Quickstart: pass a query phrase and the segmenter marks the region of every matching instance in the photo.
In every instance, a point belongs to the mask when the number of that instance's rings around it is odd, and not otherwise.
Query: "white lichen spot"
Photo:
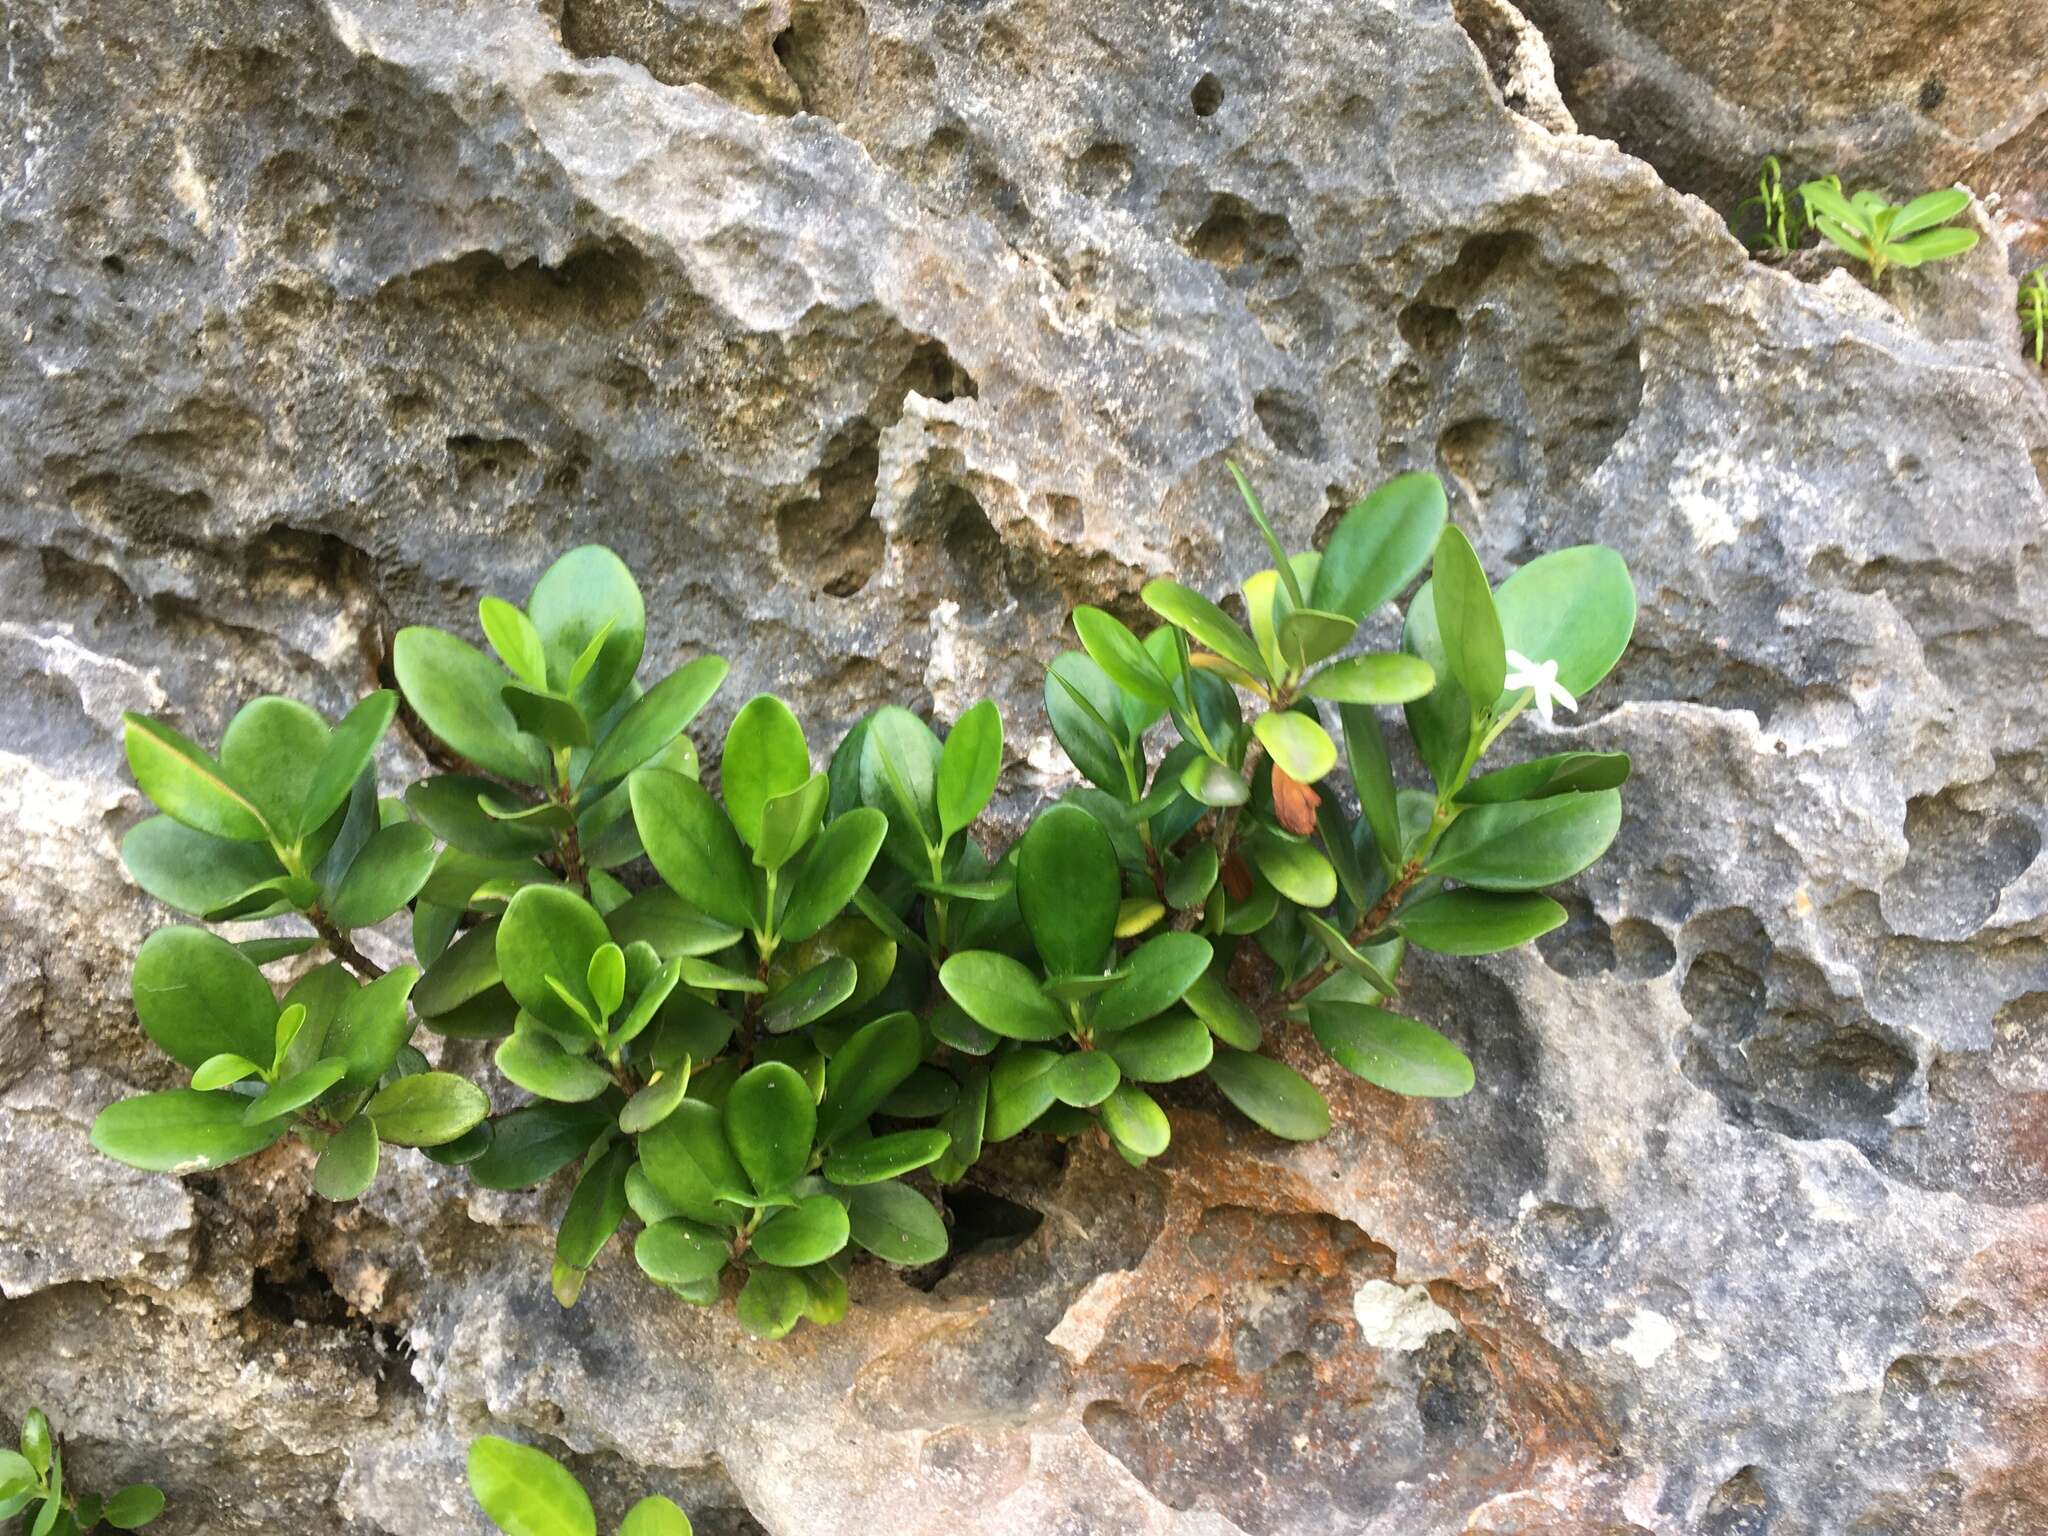
[[[1130,1287],[1133,1276],[1130,1271],[1118,1270],[1097,1276],[1072,1304],[1060,1321],[1046,1336],[1047,1341],[1076,1365],[1084,1364],[1098,1346]]]
[[[1611,1350],[1627,1355],[1641,1368],[1647,1369],[1665,1354],[1679,1338],[1678,1329],[1669,1319],[1654,1310],[1639,1308],[1632,1315],[1628,1333],[1610,1343]]]
[[[188,147],[181,142],[177,145],[174,169],[170,182],[172,192],[191,217],[200,234],[212,234],[213,217],[209,192],[205,181]]]
[[[1364,1342],[1372,1348],[1409,1352],[1419,1349],[1434,1333],[1458,1330],[1457,1319],[1433,1301],[1424,1285],[1403,1286],[1378,1279],[1366,1281],[1354,1294],[1353,1308]]]

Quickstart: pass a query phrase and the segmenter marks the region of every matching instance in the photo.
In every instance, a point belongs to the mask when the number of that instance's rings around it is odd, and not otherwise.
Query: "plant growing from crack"
[[[1764,157],[1759,171],[1757,192],[1738,205],[1731,220],[1731,229],[1753,250],[1785,255],[1793,251],[1809,227],[1804,214],[1804,204],[1794,204],[1786,195],[1781,161],[1774,155]],[[1745,218],[1753,209],[1758,215],[1757,233],[1743,238],[1741,231]]]
[[[2048,363],[2048,266],[2041,266],[2032,270],[2020,284],[2018,299],[2018,309],[2024,338],[2038,367]]]
[[[1976,247],[1980,236],[1972,230],[1944,226],[1971,206],[1971,194],[1958,187],[1923,194],[1901,207],[1892,205],[1878,191],[1866,189],[1845,196],[1838,177],[1830,176],[1805,182],[1797,189],[1808,219],[1824,238],[1867,265],[1872,285],[1877,287],[1892,266],[1913,267],[1958,256]]]
[[[492,1524],[508,1536],[596,1536],[596,1515],[586,1492],[568,1468],[544,1452],[501,1437],[485,1435],[472,1441],[467,1455],[467,1478],[474,1498]],[[636,1503],[618,1527],[617,1536],[692,1536],[693,1525],[680,1507],[666,1497],[652,1494]]]
[[[19,1514],[23,1536],[84,1536],[103,1527],[123,1531],[141,1529],[154,1521],[166,1506],[163,1492],[150,1484],[131,1484],[106,1497],[86,1491],[66,1479],[61,1445],[54,1436],[49,1419],[41,1409],[31,1408],[25,1417],[19,1437],[19,1452],[0,1447],[0,1522]]]
[[[645,605],[624,564],[594,545],[557,561],[522,608],[486,597],[478,617],[498,659],[435,629],[401,631],[393,672],[443,771],[381,799],[373,761],[399,700],[376,693],[335,727],[283,698],[252,702],[211,754],[159,722],[128,718],[129,762],[163,813],[134,829],[122,852],[146,891],[210,923],[294,918],[312,932],[232,943],[194,926],[160,930],[137,955],[134,1000],[150,1037],[193,1074],[191,1087],[114,1103],[95,1124],[95,1143],[136,1167],[183,1172],[219,1166],[295,1132],[316,1151],[315,1190],[345,1200],[369,1188],[383,1144],[413,1145],[489,1189],[526,1189],[569,1174],[551,1281],[564,1306],[621,1231],[648,1277],[696,1305],[733,1295],[740,1323],[763,1338],[844,1315],[852,1252],[911,1267],[944,1257],[948,1232],[929,1190],[962,1179],[989,1144],[1025,1132],[1101,1136],[1134,1164],[1165,1152],[1171,1132],[1156,1086],[1203,1075],[1259,1126],[1297,1140],[1329,1131],[1329,1106],[1308,1079],[1265,1050],[1265,1027],[1230,979],[1240,951],[1264,952],[1280,1006],[1348,1070],[1400,1094],[1459,1095],[1473,1084],[1471,1063],[1451,1040],[1392,1008],[1406,946],[1477,955],[1522,944],[1564,921],[1541,887],[1573,877],[1603,853],[1618,826],[1626,757],[1571,750],[1475,777],[1480,761],[1532,704],[1545,722],[1601,681],[1630,638],[1635,596],[1618,554],[1592,545],[1540,557],[1492,589],[1433,476],[1402,476],[1350,509],[1321,553],[1286,554],[1247,480],[1236,477],[1275,564],[1243,583],[1245,627],[1205,596],[1163,579],[1141,594],[1164,622],[1141,640],[1107,611],[1075,610],[1080,648],[1051,662],[1044,695],[1052,729],[1085,780],[994,859],[972,835],[998,788],[1005,732],[993,702],[975,704],[944,731],[894,706],[857,721],[819,771],[800,721],[772,694],[751,698],[730,719],[712,792],[686,730],[727,673],[719,657],[695,659],[641,690]],[[493,1040],[496,1069],[526,1100],[492,1117],[483,1091],[412,1044],[418,1026],[444,1038]],[[1346,654],[1363,621],[1427,570],[1398,651]],[[1377,711],[1401,706],[1434,789],[1396,788]],[[414,961],[384,971],[356,935],[407,913]],[[1334,711],[1360,814],[1339,804]],[[300,971],[280,997],[263,967]]]

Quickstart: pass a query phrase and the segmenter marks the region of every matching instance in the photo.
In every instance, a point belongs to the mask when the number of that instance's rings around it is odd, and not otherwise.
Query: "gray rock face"
[[[709,1532],[1151,1536],[2019,1533],[2048,1527],[2048,753],[2039,714],[2048,662],[2048,398],[2015,353],[2001,242],[1871,294],[1840,272],[1813,286],[1747,261],[1711,211],[1572,123],[1536,32],[1506,3],[1085,4],[1075,0],[511,0],[23,4],[5,16],[0,370],[0,1409],[47,1404],[84,1479],[162,1481],[170,1531],[476,1531],[459,1472],[469,1434],[507,1428],[570,1454],[613,1516],[641,1490],[674,1492]],[[1636,756],[1624,834],[1538,950],[1417,970],[1408,1004],[1473,1053],[1479,1091],[1447,1104],[1391,1100],[1282,1035],[1336,1106],[1328,1142],[1282,1147],[1197,1093],[1176,1100],[1173,1152],[1140,1174],[1087,1146],[1006,1148],[951,1205],[964,1253],[924,1289],[866,1267],[847,1323],[770,1345],[650,1291],[615,1254],[566,1314],[546,1294],[547,1220],[560,1193],[498,1197],[407,1153],[359,1206],[326,1207],[290,1149],[177,1185],[97,1159],[84,1128],[116,1089],[169,1083],[126,1003],[127,960],[161,913],[125,882],[114,845],[140,810],[117,749],[121,709],[158,709],[210,740],[245,696],[290,690],[333,712],[377,678],[397,624],[468,625],[479,592],[519,593],[559,548],[600,537],[643,574],[657,656],[729,655],[723,710],[772,687],[802,710],[817,744],[873,704],[1004,706],[1014,808],[1059,784],[1036,695],[1072,603],[1122,606],[1157,573],[1217,588],[1265,563],[1221,468],[1244,461],[1295,543],[1383,476],[1434,467],[1491,570],[1588,538],[1626,553],[1643,602],[1634,650],[1559,737]],[[422,768],[395,738],[386,782]]]

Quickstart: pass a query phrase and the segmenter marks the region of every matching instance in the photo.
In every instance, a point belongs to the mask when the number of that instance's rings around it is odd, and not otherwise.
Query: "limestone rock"
[[[2048,1527],[2048,861],[2042,678],[2048,671],[2048,398],[2013,348],[2002,244],[1869,290],[1750,263],[1711,210],[1603,140],[1571,46],[1543,62],[1564,4],[795,0],[198,0],[176,7],[21,0],[5,17],[0,480],[0,1408],[45,1403],[90,1482],[152,1475],[173,1495],[161,1531],[473,1531],[459,1449],[492,1427],[570,1454],[612,1517],[642,1491],[674,1492],[711,1532],[918,1536],[2015,1532]],[[1589,538],[1626,553],[1643,603],[1635,648],[1556,738],[1635,755],[1617,848],[1570,893],[1571,923],[1525,954],[1416,967],[1407,1004],[1472,1052],[1480,1087],[1453,1103],[1391,1100],[1278,1031],[1336,1108],[1328,1142],[1282,1147],[1198,1089],[1175,1095],[1172,1153],[1141,1173],[1090,1147],[1009,1146],[948,1203],[962,1252],[918,1281],[862,1266],[848,1322],[769,1345],[647,1289],[616,1253],[566,1314],[546,1293],[548,1225],[560,1192],[500,1198],[409,1154],[355,1207],[319,1205],[292,1148],[177,1186],[96,1159],[83,1128],[115,1090],[171,1082],[126,1005],[126,963],[160,913],[124,880],[115,847],[141,808],[120,762],[118,712],[149,708],[210,739],[247,695],[290,690],[334,713],[383,674],[398,624],[469,625],[480,592],[520,593],[555,551],[602,538],[643,575],[657,659],[719,649],[735,669],[703,740],[755,689],[784,692],[820,742],[873,704],[1004,707],[1012,814],[1061,784],[1037,697],[1072,603],[1122,607],[1158,573],[1219,590],[1265,562],[1222,470],[1244,462],[1293,542],[1392,472],[1436,468],[1490,571]],[[1947,72],[1959,136],[1997,136],[1983,62]],[[1431,1327],[1368,1335],[1359,1295],[1400,1295]],[[394,737],[386,782],[421,771],[416,744]]]

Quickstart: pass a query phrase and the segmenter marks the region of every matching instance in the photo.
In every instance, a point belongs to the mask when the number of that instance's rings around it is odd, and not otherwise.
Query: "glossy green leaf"
[[[914,873],[929,870],[929,852],[941,839],[936,797],[938,775],[943,758],[943,748],[929,726],[907,710],[892,706],[875,711],[865,723],[857,771],[860,802],[885,814],[888,824],[887,848],[893,861]]]
[[[933,1164],[947,1152],[952,1138],[943,1128],[900,1131],[871,1139],[833,1153],[824,1164],[824,1174],[833,1184],[848,1187],[880,1182]]]
[[[768,996],[761,1007],[760,1022],[770,1034],[785,1034],[822,1018],[852,995],[858,980],[857,966],[844,956],[829,959],[790,979]]]
[[[871,1113],[916,1070],[923,1052],[923,1038],[916,1017],[907,1012],[896,1012],[875,1020],[859,1029],[832,1056],[826,1068],[824,1099],[816,1131],[818,1143],[830,1146],[865,1122]]]
[[[1084,777],[1106,792],[1128,802],[1138,797],[1126,759],[1135,755],[1117,687],[1091,658],[1081,652],[1064,652],[1048,666],[1043,700],[1049,725],[1065,753]]]
[[[1424,584],[1407,610],[1403,638],[1404,648],[1429,663],[1438,681],[1431,693],[1404,706],[1406,721],[1425,765],[1441,788],[1450,789],[1463,769],[1474,725],[1471,702],[1453,674],[1438,623],[1433,581]]]
[[[1184,772],[1181,783],[1187,794],[1202,804],[1214,808],[1227,808],[1245,803],[1249,798],[1249,785],[1239,771],[1210,757],[1202,756],[1192,760]]]
[[[726,1136],[722,1110],[700,1099],[685,1099],[667,1118],[637,1139],[643,1168],[663,1196],[697,1219],[721,1220],[717,1201],[751,1203],[754,1191]]]
[[[390,689],[380,689],[363,698],[326,737],[324,747],[313,769],[303,795],[295,835],[302,840],[316,831],[346,802],[356,782],[373,761],[376,748],[394,719],[399,695]]]
[[[779,923],[780,938],[791,943],[808,939],[845,911],[871,870],[889,828],[882,812],[862,807],[835,818],[811,846]]]
[[[1328,1133],[1331,1124],[1328,1106],[1314,1086],[1287,1065],[1264,1056],[1226,1046],[1218,1046],[1208,1074],[1226,1098],[1251,1120],[1276,1136],[1295,1141],[1315,1140]]]
[[[1951,258],[1973,249],[1979,242],[1980,237],[1977,231],[1961,228],[1932,230],[1891,245],[1888,257],[1893,264],[1909,268],[1917,267],[1929,261]]]
[[[1091,1108],[1110,1096],[1122,1079],[1115,1059],[1106,1052],[1081,1050],[1063,1054],[1046,1074],[1045,1085],[1057,1101],[1078,1108]]]
[[[626,1216],[625,1178],[634,1158],[631,1144],[618,1141],[583,1169],[559,1224],[556,1237],[555,1256],[557,1266],[580,1270],[589,1268]],[[557,1295],[566,1306],[573,1303],[573,1294],[563,1297],[558,1285]]]
[[[1182,1000],[1209,1028],[1214,1036],[1225,1044],[1244,1050],[1256,1050],[1261,1042],[1262,1032],[1256,1014],[1232,992],[1224,978],[1222,965],[1212,965],[1211,969],[1189,986]]]
[[[1288,775],[1305,784],[1316,782],[1336,767],[1337,755],[1335,744],[1321,725],[1307,715],[1289,710],[1263,712],[1254,723],[1254,733],[1276,762]]]
[[[280,885],[286,873],[267,843],[232,841],[192,829],[167,816],[154,816],[133,827],[121,842],[121,854],[126,867],[145,892],[179,911],[219,921],[231,913],[236,917],[264,917],[286,901]],[[268,889],[271,900],[255,902],[246,913],[242,909],[253,895]]]
[[[330,744],[330,731],[318,713],[294,699],[267,695],[251,700],[239,710],[224,732],[218,756],[222,775],[252,802],[277,841],[290,841],[298,828],[313,774]]]
[[[620,1526],[618,1536],[693,1536],[692,1525],[682,1510],[667,1498],[657,1495],[644,1498],[633,1506]]]
[[[1141,590],[1141,599],[1164,619],[1187,633],[1194,641],[1254,677],[1263,677],[1267,670],[1256,646],[1240,626],[1212,601],[1178,583],[1167,580],[1153,580]]]
[[[489,1102],[481,1089],[464,1079],[447,1072],[429,1071],[397,1079],[375,1093],[363,1110],[374,1122],[381,1139],[406,1146],[429,1147],[452,1141],[468,1131],[489,1113]]]
[[[1603,679],[1622,655],[1632,634],[1637,610],[1635,590],[1624,559],[1614,550],[1604,545],[1580,545],[1544,554],[1510,574],[1493,596],[1505,645],[1534,662],[1558,661],[1558,684],[1581,701]]]
[[[420,892],[432,872],[438,851],[435,836],[425,825],[407,821],[385,827],[374,834],[349,867],[329,905],[328,914],[338,928],[345,930],[375,925],[398,912]]]
[[[1142,1159],[1162,1155],[1170,1143],[1170,1124],[1165,1113],[1149,1093],[1127,1080],[1096,1109],[1103,1127],[1116,1145],[1130,1157]]]
[[[753,862],[762,869],[779,869],[797,855],[814,837],[822,823],[829,799],[829,784],[826,774],[818,773],[788,793],[770,797],[762,806],[761,833],[755,844]]]
[[[544,748],[522,732],[501,696],[509,678],[495,661],[458,638],[436,629],[415,625],[401,630],[393,641],[392,668],[406,700],[429,730],[456,754],[491,773],[525,783],[544,783],[548,765]]]
[[[1315,673],[1306,680],[1302,691],[1310,696],[1343,704],[1374,706],[1403,704],[1426,696],[1435,685],[1435,674],[1426,661],[1406,653],[1376,653],[1346,658]]]
[[[137,952],[131,980],[136,1010],[151,1040],[181,1065],[193,1070],[213,1055],[230,1052],[264,1063],[273,1058],[278,1005],[258,966],[231,944],[202,929],[172,925],[152,932]]]
[[[723,1113],[726,1139],[757,1194],[767,1195],[782,1191],[805,1171],[816,1127],[816,1106],[810,1089],[800,1074],[783,1062],[763,1062],[740,1076],[728,1094]]]
[[[1058,805],[1037,817],[1016,848],[1016,893],[1023,920],[1049,975],[1083,975],[1101,972],[1113,940],[1122,892],[1116,853],[1107,833],[1092,815],[1074,805]],[[980,1021],[992,1028],[999,1027],[976,1013]],[[974,1008],[961,999],[972,1015]]]
[[[500,988],[501,978],[497,960],[496,937],[501,919],[491,918],[464,932],[428,966],[412,995],[413,1005],[423,1019],[445,1015]]]
[[[1311,1000],[1309,1010],[1312,1030],[1321,1046],[1345,1069],[1391,1092],[1418,1097],[1457,1097],[1470,1091],[1475,1081],[1471,1061],[1447,1039],[1425,1025],[1382,1008],[1357,1003]]]
[[[1291,842],[1273,835],[1260,835],[1249,840],[1248,853],[1255,868],[1282,896],[1302,907],[1321,908],[1334,901],[1337,893],[1336,874],[1330,863],[1319,851],[1305,843]]]
[[[545,690],[548,686],[546,654],[539,633],[523,610],[500,598],[486,595],[479,602],[479,622],[487,640],[500,660],[514,675],[531,688]]]
[[[516,683],[507,683],[501,690],[502,700],[520,729],[555,749],[587,749],[594,743],[590,724],[572,701],[542,690],[531,689]]]
[[[589,719],[599,719],[626,693],[641,662],[645,638],[645,613],[643,599],[627,567],[609,548],[588,544],[566,553],[550,566],[528,596],[527,611],[545,646],[550,684],[573,697]],[[594,642],[599,642],[598,654],[579,684],[570,685],[572,671]]]
[[[521,1007],[552,1028],[571,1035],[588,1032],[589,1026],[551,982],[559,985],[593,1019],[598,1011],[588,985],[588,971],[595,952],[612,941],[604,920],[584,899],[564,887],[539,885],[523,888],[512,898],[497,928],[496,952],[502,981]]]
[[[924,1196],[900,1182],[887,1181],[854,1187],[846,1191],[852,1243],[888,1262],[900,1265],[922,1265],[944,1257],[949,1243],[943,1219]]]
[[[1083,605],[1072,611],[1072,622],[1087,654],[1114,685],[1160,712],[1172,707],[1174,699],[1168,680],[1149,651],[1121,621],[1101,609]]]
[[[742,1327],[753,1337],[769,1340],[782,1338],[800,1320],[808,1303],[806,1287],[800,1277],[788,1270],[765,1264],[758,1264],[752,1268],[738,1298],[736,1316]]]
[[[1505,671],[1503,626],[1478,557],[1462,530],[1452,525],[1444,530],[1435,551],[1432,582],[1436,618],[1450,672],[1469,699],[1489,705],[1500,695]]]
[[[663,1071],[637,1090],[620,1111],[619,1120],[620,1130],[629,1135],[635,1135],[653,1128],[669,1116],[683,1101],[689,1082],[688,1059],[687,1055],[676,1070]]]
[[[1167,932],[1151,938],[1131,952],[1124,962],[1125,977],[1100,995],[1091,1015],[1091,1026],[1099,1036],[1121,1031],[1159,1014],[1180,1000],[1210,967],[1214,951],[1209,941],[1193,933]]]
[[[135,1530],[148,1525],[162,1513],[166,1503],[164,1494],[154,1486],[146,1484],[132,1484],[119,1489],[101,1509],[99,1519],[117,1530]],[[89,1530],[90,1526],[81,1520],[81,1528]]]
[[[1331,960],[1344,970],[1362,979],[1378,994],[1389,997],[1396,995],[1396,989],[1392,981],[1370,957],[1352,944],[1349,936],[1315,914],[1302,912],[1300,919],[1311,935],[1321,944]]]
[[[1281,615],[1277,625],[1277,647],[1287,670],[1299,674],[1336,654],[1352,641],[1358,627],[1357,622],[1349,617],[1306,608]]]
[[[613,1075],[600,1061],[568,1052],[552,1032],[523,1020],[511,1036],[499,1044],[494,1057],[499,1070],[508,1080],[541,1098],[557,1102],[578,1103],[596,1099],[613,1086]]]
[[[543,1102],[517,1109],[493,1122],[493,1135],[488,1149],[469,1167],[472,1180],[482,1188],[501,1190],[525,1189],[547,1179],[581,1157],[595,1139],[613,1124],[610,1111],[599,1106]]]
[[[98,1114],[91,1131],[91,1143],[105,1154],[129,1166],[153,1172],[191,1173],[210,1170],[264,1149],[289,1129],[283,1120],[250,1127],[241,1119],[248,1101],[242,1094],[184,1089],[138,1096],[113,1103]]]
[[[1098,1049],[1114,1059],[1124,1077],[1141,1082],[1175,1081],[1195,1075],[1208,1066],[1214,1051],[1212,1036],[1204,1021],[1190,1012],[1177,1011],[1134,1026],[1103,1041]]]
[[[1407,586],[1429,561],[1447,519],[1447,502],[1441,482],[1433,474],[1415,473],[1398,476],[1350,507],[1325,546],[1310,595],[1310,606],[1360,620]]]
[[[1042,1041],[1060,1038],[1069,1032],[1070,1022],[1061,1009],[1040,991],[1037,977],[1018,961],[997,951],[964,951],[949,957],[940,968],[940,981],[945,990],[974,1021],[997,1034],[1013,1040]]]
[[[1477,955],[1512,949],[1564,924],[1567,915],[1563,907],[1548,897],[1533,893],[1499,893],[1463,888],[1437,894],[1401,911],[1395,925],[1417,946],[1444,954]]]
[[[678,1216],[650,1224],[635,1240],[635,1258],[642,1270],[662,1284],[684,1284],[714,1278],[721,1273],[732,1254],[728,1240],[715,1229]]]
[[[942,837],[949,838],[972,824],[992,798],[1002,765],[1003,729],[1000,713],[993,700],[983,700],[962,714],[948,733],[943,747],[935,784],[935,796]]]
[[[226,1087],[263,1071],[259,1064],[234,1053],[221,1053],[209,1058],[193,1071],[190,1085],[196,1090],[209,1091]]]
[[[1006,1052],[996,1059],[990,1071],[984,1138],[991,1143],[1006,1140],[1034,1124],[1055,1101],[1047,1076],[1062,1058],[1060,1054],[1032,1046]]]
[[[244,1123],[251,1126],[264,1125],[282,1119],[317,1099],[340,1080],[346,1069],[346,1063],[330,1057],[274,1083],[259,1097],[244,1100]]]
[[[471,1442],[467,1460],[467,1477],[474,1497],[492,1522],[508,1536],[596,1536],[595,1515],[589,1499],[572,1474],[555,1459],[538,1450],[495,1436],[484,1434]]]
[[[1540,800],[1475,806],[1460,814],[1440,841],[1428,869],[1433,875],[1489,890],[1526,892],[1570,878],[1597,860],[1611,844],[1620,826],[1621,802],[1617,790],[1558,795]]]
[[[800,724],[784,702],[770,693],[755,696],[736,713],[725,737],[721,769],[724,798],[731,820],[742,841],[751,849],[761,846],[762,810],[768,800],[802,789],[814,777],[808,747]]]
[[[324,1198],[335,1201],[346,1201],[358,1198],[374,1180],[380,1161],[380,1142],[373,1122],[365,1115],[358,1115],[333,1136],[320,1154],[313,1173],[313,1188]]]
[[[1618,788],[1630,776],[1631,764],[1627,754],[1568,751],[1499,769],[1471,780],[1455,798],[1461,804],[1492,804],[1546,798],[1560,794]]]
[[[611,725],[584,772],[583,783],[593,785],[624,777],[670,746],[713,696],[729,672],[724,658],[709,654],[692,661],[665,678],[637,700]]]
[[[547,828],[487,814],[479,800],[485,796],[502,799],[506,791],[492,780],[466,775],[442,775],[413,783],[405,792],[405,805],[414,818],[452,846],[483,859],[528,859],[552,849],[555,835]]]
[[[201,747],[168,726],[132,712],[124,714],[124,745],[130,769],[138,785],[166,815],[195,830],[238,842],[265,842],[271,835],[254,801],[244,789],[231,782],[219,763]]]
[[[693,780],[665,769],[641,768],[628,779],[635,823],[657,873],[692,905],[717,920],[741,928],[754,926],[753,878],[749,856],[725,811]]]
[[[614,940],[625,948],[637,941],[647,943],[662,961],[684,956],[697,957],[712,955],[733,945],[741,936],[742,928],[713,919],[689,904],[665,884],[635,893],[623,904],[604,915]]]
[[[751,1246],[754,1253],[770,1264],[793,1268],[824,1261],[844,1248],[849,1238],[849,1225],[846,1207],[829,1195],[819,1194],[802,1198],[793,1206],[773,1211],[754,1232]]]

